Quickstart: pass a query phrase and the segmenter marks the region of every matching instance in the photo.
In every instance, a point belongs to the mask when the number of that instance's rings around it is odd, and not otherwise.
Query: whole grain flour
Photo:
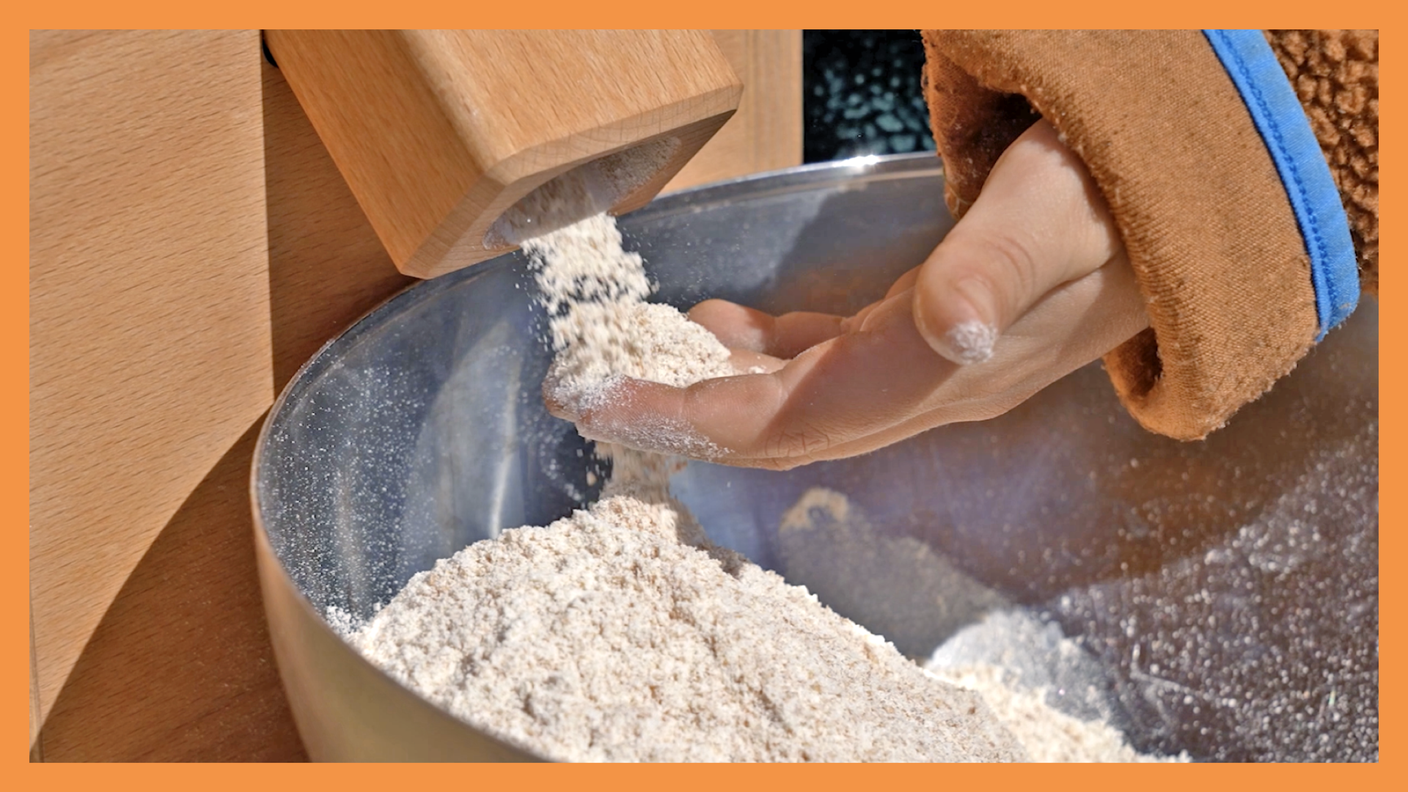
[[[368,657],[424,697],[470,723],[555,760],[591,761],[993,761],[1023,759],[1022,751],[974,693],[942,683],[902,656],[893,647],[821,605],[809,593],[725,550],[680,541],[672,507],[616,495],[544,528],[518,528],[473,545],[418,576],[353,638]]]
[[[546,527],[521,527],[473,544],[412,578],[398,595],[364,624],[347,628],[348,640],[376,664],[425,698],[479,728],[551,759],[585,761],[1004,761],[1029,757],[976,692],[945,682],[904,657],[890,643],[831,611],[806,590],[709,541],[685,508],[669,496],[668,479],[678,460],[598,445],[613,461],[613,474],[598,502]],[[587,405],[609,397],[622,376],[680,385],[734,373],[727,348],[670,306],[646,303],[652,289],[639,255],[625,251],[613,219],[604,214],[527,241],[556,359],[550,379],[556,397]],[[699,442],[682,427],[651,427],[664,445],[699,452]]]

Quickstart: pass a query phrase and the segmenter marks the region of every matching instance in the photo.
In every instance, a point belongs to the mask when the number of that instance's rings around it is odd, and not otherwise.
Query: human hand
[[[761,366],[763,373],[707,380],[683,389],[628,379],[589,408],[548,401],[551,413],[575,422],[581,435],[646,450],[684,453],[731,465],[779,469],[866,453],[939,425],[992,418],[1006,412],[1051,383],[1118,346],[1149,325],[1141,295],[1106,203],[1080,160],[1043,119],[1018,138],[999,159],[970,210],[922,265],[898,279],[884,298],[850,317],[802,312],[773,316],[718,299],[700,303],[689,314],[730,348],[738,370]],[[662,437],[680,438],[672,447],[658,447]]]

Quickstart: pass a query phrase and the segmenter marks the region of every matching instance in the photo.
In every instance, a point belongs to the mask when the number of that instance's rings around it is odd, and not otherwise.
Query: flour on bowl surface
[[[1061,712],[1048,704],[1043,690],[1025,691],[1007,679],[1009,673],[1000,666],[983,664],[938,673],[941,679],[979,693],[998,718],[1015,736],[1032,761],[1046,763],[1115,763],[1188,761],[1186,756],[1171,758],[1140,754],[1128,745],[1123,734],[1107,722],[1098,719],[1086,721]]]
[[[729,352],[712,334],[669,305],[645,302],[653,289],[640,254],[623,250],[621,233],[612,217],[603,214],[524,243],[533,264],[534,276],[541,295],[539,299],[548,312],[552,347],[556,354],[550,376],[564,401],[589,401],[617,378],[630,377],[681,387],[709,378],[735,375]]]
[[[352,639],[365,655],[420,694],[468,722],[554,759],[594,761],[995,761],[1024,758],[1011,736],[993,718],[977,695],[932,678],[885,642],[830,611],[804,590],[726,550],[681,540],[671,506],[617,495],[545,528],[521,528],[473,545],[419,576]]]
[[[1108,671],[1077,643],[1063,635],[1058,626],[1021,607],[991,611],[981,620],[962,629],[934,650],[924,667],[942,679],[979,693],[1001,722],[1011,730],[1033,762],[1187,762],[1189,756],[1164,757],[1136,752],[1115,723],[1121,714],[1114,696],[1108,688]]]
[[[373,662],[428,700],[478,728],[553,760],[600,761],[1021,761],[1030,755],[978,693],[943,680],[903,656],[895,646],[829,609],[808,591],[711,542],[687,510],[669,495],[669,478],[681,459],[598,445],[614,464],[599,501],[545,527],[521,527],[471,545],[416,576],[365,624],[346,628],[347,639]],[[555,397],[586,406],[611,397],[614,385],[626,376],[677,386],[735,374],[727,348],[673,307],[645,302],[653,289],[639,255],[625,251],[613,218],[601,215],[526,242],[555,357],[550,377]],[[699,453],[688,427],[644,425],[656,444]]]

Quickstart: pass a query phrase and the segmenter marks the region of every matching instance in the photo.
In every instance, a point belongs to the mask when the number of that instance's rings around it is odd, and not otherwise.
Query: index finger
[[[580,433],[590,439],[610,441],[641,449],[673,453],[725,463],[733,462],[782,467],[830,458],[859,439],[875,434],[914,417],[923,409],[927,397],[959,367],[935,354],[916,330],[911,313],[912,293],[904,290],[878,305],[858,328],[808,349],[776,372],[706,380],[684,388],[622,378],[588,399],[575,402],[549,395],[549,410],[576,422]]]

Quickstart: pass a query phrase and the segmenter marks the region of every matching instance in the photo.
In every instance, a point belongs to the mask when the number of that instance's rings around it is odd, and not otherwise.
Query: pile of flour
[[[875,526],[851,499],[836,490],[812,487],[782,517],[776,540],[779,568],[789,581],[805,585],[843,616],[879,630],[902,651],[923,659],[925,668],[943,680],[979,693],[1000,722],[1012,732],[1032,762],[1132,762],[1187,761],[1187,756],[1169,759],[1137,753],[1116,726],[1122,714],[1108,685],[1106,669],[1086,650],[1028,609],[1013,604],[912,535],[890,536]]]
[[[1006,608],[989,612],[984,618],[963,628],[934,650],[925,663],[926,669],[949,682],[977,692],[1035,762],[1188,762],[1188,754],[1166,757],[1137,753],[1114,723],[1123,719],[1103,665],[1080,645],[1062,634],[1059,627],[1022,608]]]
[[[1024,759],[1019,747],[974,693],[942,683],[899,654],[892,646],[820,605],[808,592],[722,549],[681,542],[673,508],[617,495],[544,528],[520,527],[469,547],[418,576],[352,639],[369,658],[427,699],[476,726],[553,759],[580,761],[996,761]]]
[[[1000,761],[1026,758],[1012,736],[996,721],[976,694],[942,682],[902,656],[892,645],[829,610],[808,593],[726,549],[713,546],[667,488],[675,459],[612,448],[613,474],[598,502],[546,527],[522,527],[472,545],[417,576],[384,608],[348,637],[367,657],[421,695],[470,723],[546,756],[559,760],[746,761]],[[604,214],[528,242],[556,356],[552,379],[561,398],[586,403],[606,397],[622,375],[679,386],[733,373],[727,348],[672,307],[645,303],[652,289],[638,254],[624,252],[615,222]]]
[[[1014,735],[1032,762],[1045,763],[1109,763],[1186,762],[1188,756],[1164,757],[1140,754],[1128,745],[1123,734],[1107,722],[1099,719],[1083,720],[1064,713],[1048,704],[1044,690],[1024,690],[1009,679],[1010,672],[1000,666],[982,664],[939,673],[941,679],[979,693],[998,718]]]
[[[389,604],[362,625],[343,624],[348,640],[376,664],[425,698],[471,724],[550,759],[574,761],[983,761],[1137,759],[1108,725],[1108,733],[1052,710],[1036,695],[1007,687],[996,667],[925,669],[904,657],[893,645],[824,606],[808,591],[711,542],[667,486],[678,459],[599,444],[597,451],[613,458],[612,476],[598,502],[546,527],[521,527],[473,544],[414,577]],[[646,303],[653,289],[638,254],[625,252],[614,219],[601,215],[527,241],[556,359],[549,378],[554,399],[589,410],[609,399],[624,376],[680,386],[735,373],[726,347],[670,306]],[[823,511],[829,522],[785,524],[782,538],[832,534],[852,521],[843,495],[824,491],[798,503],[797,516]],[[684,426],[636,426],[656,444],[699,455],[708,448]],[[945,565],[940,599],[968,602],[975,583]],[[893,570],[893,558],[927,557],[900,546],[882,564]],[[792,547],[791,565],[811,558]]]
[[[646,274],[640,254],[624,250],[614,218],[604,213],[523,243],[533,263],[539,298],[548,315],[548,330],[555,357],[548,379],[551,397],[580,414],[610,400],[622,380],[627,377],[681,387],[707,379],[734,375],[730,352],[710,332],[669,305],[646,302],[655,287]],[[721,450],[686,426],[656,419],[622,426],[622,434],[643,444],[697,458],[714,456]],[[636,463],[635,454],[605,447],[603,455],[615,455],[617,467]]]
[[[551,378],[562,399],[585,403],[599,397],[624,376],[682,387],[705,379],[734,375],[729,352],[710,332],[669,305],[646,302],[655,287],[646,273],[641,255],[623,250],[621,234],[612,217],[603,214],[523,243],[533,262],[540,299],[549,316],[549,331],[555,356]]]

